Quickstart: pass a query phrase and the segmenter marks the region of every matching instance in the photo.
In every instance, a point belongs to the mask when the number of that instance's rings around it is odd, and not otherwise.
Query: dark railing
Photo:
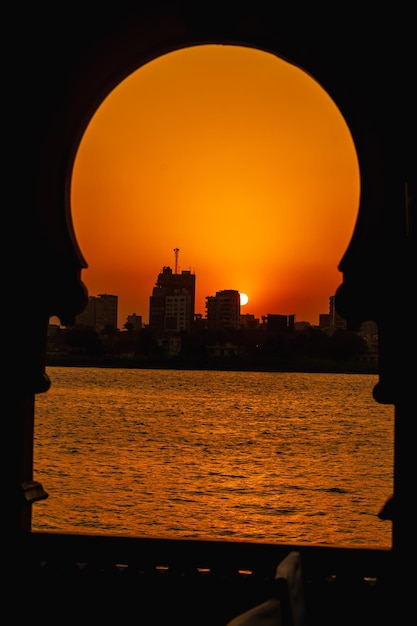
[[[343,624],[366,626],[385,624],[391,609],[392,585],[391,574],[393,570],[390,550],[344,548],[303,545],[279,545],[202,541],[29,533],[24,543],[22,557],[27,562],[20,571],[28,572],[28,585],[24,586],[26,608],[42,604],[42,620],[56,620],[59,605],[59,616],[85,623],[98,623],[107,619],[132,620],[137,623],[156,624],[170,623],[208,625],[225,625],[233,617],[276,595],[274,576],[278,564],[292,550],[299,551],[301,558],[308,626],[332,626]],[[48,601],[41,595],[47,589]]]

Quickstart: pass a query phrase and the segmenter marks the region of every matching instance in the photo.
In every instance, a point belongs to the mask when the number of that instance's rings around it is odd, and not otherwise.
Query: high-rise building
[[[193,326],[195,303],[195,289],[196,279],[195,275],[188,270],[180,273],[174,273],[171,267],[164,266],[161,273],[159,274],[154,288],[150,297],[149,320],[149,327],[155,331],[163,331],[178,332],[184,330],[191,330]]]
[[[331,333],[338,329],[346,330],[347,326],[346,320],[340,315],[336,309],[335,302],[335,297],[333,294],[329,299],[329,329]]]
[[[118,295],[100,294],[97,296],[89,296],[87,306],[84,311],[77,316],[76,323],[78,325],[90,326],[100,333],[107,327],[117,329],[118,311]]]
[[[206,303],[207,322],[208,328],[216,330],[223,329],[238,329],[240,326],[240,293],[236,290],[224,290],[217,291],[215,296],[206,296]]]

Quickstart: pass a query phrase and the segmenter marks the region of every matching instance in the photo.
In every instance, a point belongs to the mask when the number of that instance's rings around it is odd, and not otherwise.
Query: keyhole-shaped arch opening
[[[157,58],[128,75],[102,102],[86,128],[75,159],[71,185],[71,210],[76,236],[88,264],[83,277],[91,296],[101,293],[118,295],[118,327],[122,329],[128,315],[136,312],[148,323],[149,300],[157,275],[163,266],[175,267],[174,248],[180,249],[179,268],[196,272],[196,313],[205,315],[205,299],[222,289],[236,289],[248,295],[249,301],[243,310],[259,319],[268,314],[294,314],[297,320],[318,325],[320,313],[328,313],[329,299],[342,281],[337,267],[352,235],[359,207],[360,181],[358,162],[352,137],[339,108],[319,84],[303,70],[270,53],[258,49],[228,45],[204,45],[180,49]]]

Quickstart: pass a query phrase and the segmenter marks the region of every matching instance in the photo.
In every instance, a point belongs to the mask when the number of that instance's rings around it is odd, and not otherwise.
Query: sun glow
[[[247,304],[249,300],[248,296],[244,293],[240,293],[240,305],[243,306]]]
[[[147,323],[149,300],[156,278],[164,265],[173,266],[172,242],[178,242],[181,252],[180,269],[196,273],[195,313],[204,314],[206,297],[226,288],[236,289],[242,284],[251,294],[250,313],[259,318],[268,314],[293,314],[316,325],[320,314],[328,312],[329,298],[343,280],[337,268],[351,237],[359,204],[359,168],[351,135],[340,112],[328,94],[302,70],[266,52],[235,46],[207,45],[183,49],[162,56],[139,68],[117,86],[99,106],[82,139],[72,172],[71,207],[77,240],[88,265],[82,277],[91,295],[106,293],[119,296],[119,328],[134,311]]]

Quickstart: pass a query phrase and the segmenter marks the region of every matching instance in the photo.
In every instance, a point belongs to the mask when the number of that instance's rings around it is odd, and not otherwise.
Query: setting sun
[[[247,304],[249,300],[248,296],[244,293],[240,293],[240,305],[243,306]]]
[[[150,297],[157,275],[164,266],[174,267],[173,244],[180,246],[179,270],[189,270],[196,275],[196,313],[204,314],[206,297],[224,289],[236,289],[244,283],[251,295],[249,312],[257,317],[271,313],[295,314],[297,319],[317,324],[320,313],[328,313],[329,299],[343,280],[337,268],[353,234],[359,203],[359,168],[352,138],[338,107],[316,81],[300,69],[267,52],[229,45],[204,45],[175,51],[156,59],[136,70],[110,93],[93,116],[80,143],[73,170],[71,193],[71,209],[76,237],[88,265],[82,276],[90,294],[116,294],[119,302],[119,328],[134,311],[147,323]]]

